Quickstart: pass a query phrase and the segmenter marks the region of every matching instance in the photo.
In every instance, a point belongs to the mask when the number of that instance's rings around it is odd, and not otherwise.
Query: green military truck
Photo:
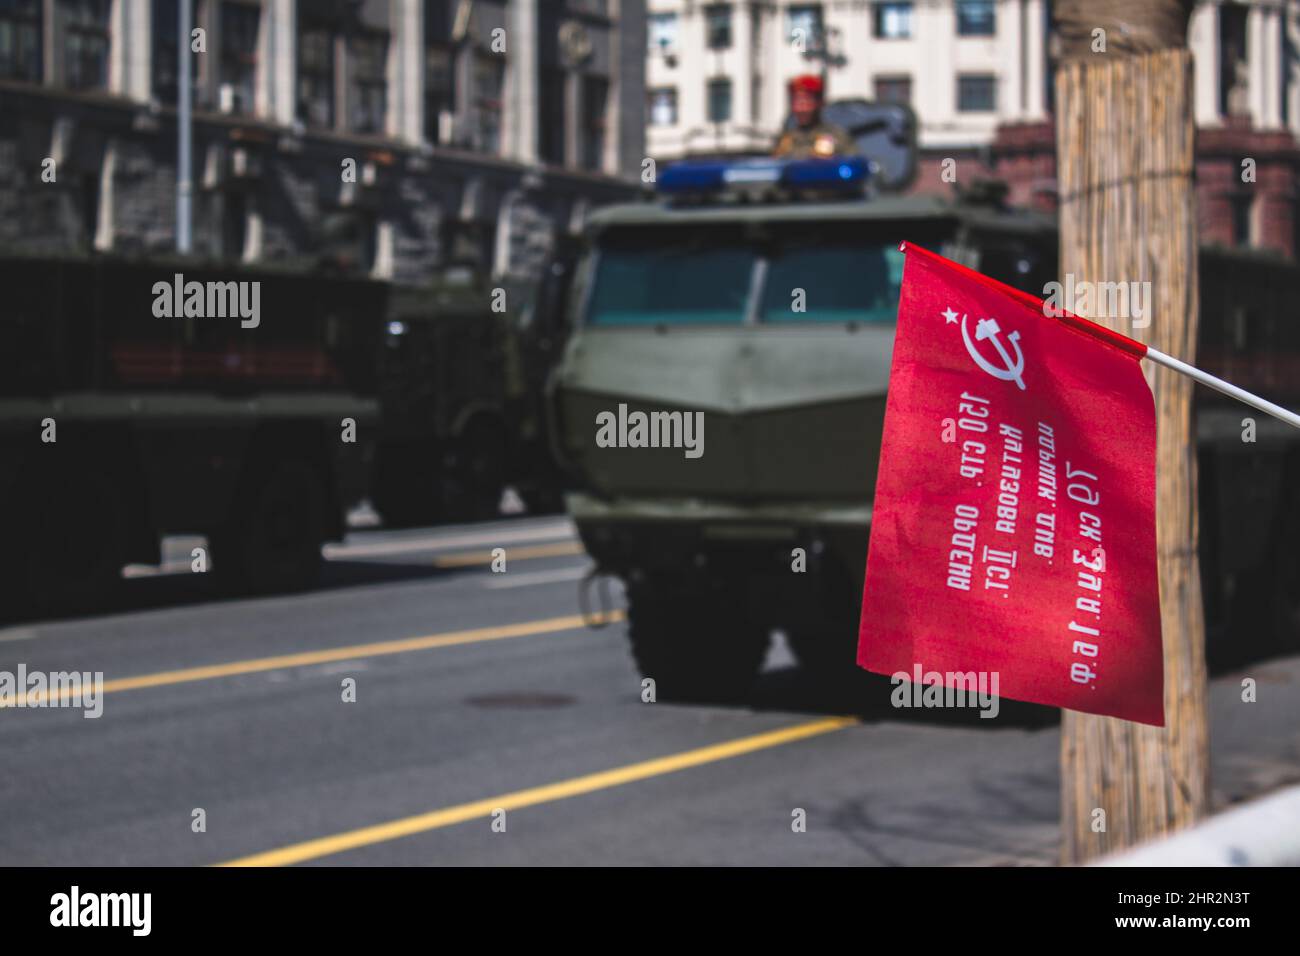
[[[380,422],[375,356],[379,347],[387,290],[370,281],[183,259],[5,253],[0,260],[6,294],[0,322],[0,501],[5,509],[4,608],[9,611],[70,609],[102,598],[127,563],[157,564],[163,533],[207,534],[213,571],[246,590],[281,590],[309,585],[319,569],[321,543],[343,535],[345,508],[365,493],[366,438]]]
[[[256,267],[186,258],[103,255],[42,256],[0,252],[5,295],[0,320],[0,501],[6,512],[2,612],[55,612],[96,603],[105,596],[126,564],[158,564],[163,534],[206,535],[212,571],[238,590],[277,591],[307,587],[319,576],[322,543],[342,538],[347,510],[368,495],[390,525],[460,520],[492,514],[508,480],[534,508],[555,501],[558,482],[542,425],[542,378],[560,344],[534,306],[546,297],[531,286],[506,289],[507,299],[531,308],[494,309],[494,291],[473,274],[451,267],[415,288],[317,269]]]
[[[1038,296],[1056,276],[1056,225],[1048,218],[1004,207],[994,193],[951,202],[935,198],[862,195],[854,186],[861,164],[799,173],[751,160],[731,168],[687,167],[667,202],[611,207],[593,215],[571,295],[571,336],[552,380],[552,414],[558,452],[581,484],[567,505],[598,571],[620,577],[627,585],[629,638],[637,664],[665,696],[723,698],[744,692],[761,665],[772,631],[781,629],[804,666],[851,669],[902,269],[901,239],[917,243]],[[1266,615],[1271,633],[1296,634],[1300,577],[1292,543],[1300,526],[1293,490],[1300,476],[1297,436],[1278,423],[1260,419],[1254,443],[1242,442],[1244,410],[1204,390],[1198,394],[1204,582],[1212,625],[1242,637],[1250,616]],[[1295,268],[1283,264],[1207,251],[1202,261],[1201,363],[1282,402],[1300,398],[1294,367],[1298,330],[1278,323],[1285,297],[1299,284]]]
[[[569,262],[562,254],[551,257],[541,281],[494,285],[469,266],[448,267],[423,286],[392,290],[378,363],[381,429],[373,463],[372,502],[387,525],[399,527],[494,516],[506,484],[514,487],[530,511],[556,510],[560,505],[558,490],[563,479],[552,458],[544,425],[543,384],[562,342],[557,321]]]
[[[371,502],[389,526],[426,525],[454,518],[462,520],[494,514],[507,477],[511,439],[506,407],[519,392],[516,339],[510,334],[509,315],[491,311],[492,290],[473,271],[452,269],[441,274],[425,287],[395,290],[388,310],[384,346],[378,356],[382,426],[374,461]]]

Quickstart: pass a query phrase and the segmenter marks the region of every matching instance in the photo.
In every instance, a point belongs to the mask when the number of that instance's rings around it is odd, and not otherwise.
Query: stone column
[[[1022,14],[1025,73],[1024,107],[1026,120],[1043,120],[1046,115],[1047,58],[1048,28],[1044,0],[1023,0]]]
[[[732,38],[733,54],[737,65],[733,75],[734,79],[732,114],[732,127],[738,129],[747,129],[751,127],[754,113],[753,106],[753,81],[754,69],[751,19],[753,12],[749,0],[737,0],[733,9]]]
[[[1024,116],[1026,106],[1025,93],[1028,68],[1024,17],[1019,4],[1000,4],[995,11],[995,42],[1008,68],[1000,74],[996,83],[1006,88],[996,91],[999,121],[1016,120]]]
[[[1295,6],[1288,4],[1282,14],[1282,31],[1286,41],[1282,63],[1283,79],[1287,93],[1286,100],[1286,115],[1282,118],[1293,135],[1300,134],[1300,61],[1294,52],[1300,45],[1300,23]]]
[[[927,119],[950,121],[957,115],[955,55],[955,28],[952,24],[953,8],[947,5],[921,3],[914,5],[912,18],[914,42],[918,51],[925,51],[926,63],[932,67],[917,70],[913,76],[913,106],[916,111],[922,140]]]
[[[1274,5],[1263,10],[1262,49],[1265,66],[1264,107],[1263,125],[1270,130],[1282,127],[1282,91],[1285,80],[1282,58],[1283,12],[1282,7]]]
[[[387,131],[389,135],[411,144],[418,144],[426,137],[423,127],[424,72],[423,67],[423,3],[419,0],[397,0],[394,6],[388,62],[388,78],[392,95],[390,99],[387,122]]]
[[[1280,97],[1281,76],[1280,65],[1280,46],[1281,40],[1279,11],[1274,7],[1257,4],[1250,7],[1247,16],[1247,55],[1249,74],[1249,101],[1253,125],[1267,129],[1275,129],[1281,125]]]
[[[503,118],[504,133],[503,154],[524,163],[535,163],[538,157],[538,125],[537,0],[511,0],[508,7],[507,94],[503,108],[506,114]]]
[[[119,0],[113,9],[111,23],[110,90],[132,100],[147,102],[151,95],[151,54],[152,50],[151,5],[148,0]]]
[[[1220,56],[1219,37],[1219,6],[1212,3],[1198,6],[1192,16],[1189,28],[1189,45],[1194,55],[1194,99],[1195,121],[1198,126],[1217,126],[1221,124],[1219,101]]]
[[[259,74],[257,82],[257,115],[270,121],[287,126],[294,122],[296,110],[295,101],[296,59],[296,0],[266,0],[259,43]]]

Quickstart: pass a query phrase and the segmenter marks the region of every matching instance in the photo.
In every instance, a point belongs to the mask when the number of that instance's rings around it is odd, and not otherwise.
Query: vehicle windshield
[[[895,239],[858,238],[841,229],[828,236],[805,225],[772,237],[745,237],[735,230],[659,228],[611,232],[600,244],[585,322],[595,326],[675,325],[741,325],[752,310],[763,324],[858,323],[891,324],[896,320],[904,258]],[[757,304],[751,307],[750,297],[757,293]]]
[[[741,324],[744,320],[756,250],[736,243],[708,244],[676,235],[671,243],[612,242],[601,247],[587,318],[592,325],[697,324]]]
[[[828,243],[816,242],[779,246],[772,251],[763,288],[759,320],[763,323],[840,323],[855,322],[887,324],[895,322],[901,287],[904,257],[896,242],[884,244],[839,241]]]

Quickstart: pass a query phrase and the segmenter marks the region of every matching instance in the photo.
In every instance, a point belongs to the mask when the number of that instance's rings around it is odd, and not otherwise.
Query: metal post
[[[1155,349],[1148,347],[1146,357],[1156,363],[1187,376],[1198,382],[1268,414],[1296,428],[1300,428],[1300,415],[1266,400]]]
[[[178,253],[187,254],[191,251],[192,237],[191,205],[192,191],[192,140],[190,34],[192,28],[190,0],[180,0],[179,7],[178,54],[178,99],[177,118],[178,140],[178,158],[176,192],[176,246]]]

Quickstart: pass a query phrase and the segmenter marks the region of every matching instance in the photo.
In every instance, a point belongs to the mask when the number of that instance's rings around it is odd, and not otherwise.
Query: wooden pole
[[[1082,49],[1057,74],[1057,143],[1062,275],[1073,275],[1075,282],[1150,282],[1146,327],[1097,313],[1103,302],[1093,302],[1090,317],[1186,361],[1194,361],[1198,314],[1196,205],[1193,187],[1194,148],[1192,60],[1182,37],[1168,48],[1105,55]],[[1166,728],[1158,728],[1066,711],[1061,731],[1063,863],[1079,863],[1187,826],[1206,814],[1209,790],[1203,607],[1197,551],[1196,462],[1191,416],[1192,381],[1174,371],[1145,362],[1157,412],[1157,544],[1164,648]],[[1108,25],[1085,11],[1078,23]]]

